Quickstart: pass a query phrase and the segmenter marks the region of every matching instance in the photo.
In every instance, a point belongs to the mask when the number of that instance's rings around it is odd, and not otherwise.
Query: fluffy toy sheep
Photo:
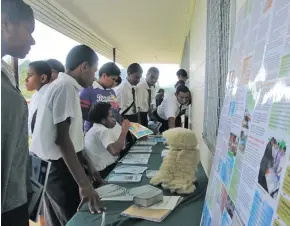
[[[199,160],[199,153],[197,138],[194,132],[188,129],[182,128],[176,128],[165,131],[162,135],[167,139],[167,143],[169,146],[170,151],[166,157],[164,157],[163,162],[157,174],[151,179],[150,183],[153,185],[157,185],[161,184],[164,189],[168,189],[172,192],[175,192],[179,194],[188,194],[194,192],[195,188],[194,182],[196,181],[196,171]]]

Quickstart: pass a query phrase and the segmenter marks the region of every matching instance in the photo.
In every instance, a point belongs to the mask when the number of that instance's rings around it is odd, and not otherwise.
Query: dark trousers
[[[159,128],[159,132],[162,133],[167,130],[169,129],[168,124],[168,120],[165,120],[159,117],[158,113],[157,115],[157,111],[156,109],[153,113],[153,117],[157,119],[161,124],[161,127]]]
[[[66,165],[63,159],[50,161],[51,166],[48,178],[46,190],[44,197],[44,217],[46,226],[65,226],[69,220],[73,217],[77,210],[77,208],[80,202],[79,188],[72,175]],[[81,153],[82,152],[78,152],[77,154],[80,159]]]
[[[140,124],[146,127],[148,127],[148,112],[142,112],[138,113],[140,114],[140,122],[141,120]]]
[[[6,226],[29,226],[29,221],[28,206],[29,205],[25,204],[21,206],[9,211],[2,214],[1,217],[1,225]]]

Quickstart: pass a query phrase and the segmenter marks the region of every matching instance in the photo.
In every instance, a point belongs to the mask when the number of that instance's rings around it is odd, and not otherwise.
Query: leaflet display
[[[236,20],[235,33],[230,59],[223,106],[220,116],[216,147],[208,188],[201,221],[201,225],[270,226],[285,226],[290,225],[290,96],[290,1],[268,0],[248,0],[242,7]]]

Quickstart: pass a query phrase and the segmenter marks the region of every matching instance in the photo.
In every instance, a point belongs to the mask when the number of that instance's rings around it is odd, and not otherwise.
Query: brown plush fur
[[[196,181],[196,176],[195,174],[199,160],[199,151],[197,147],[198,143],[197,138],[194,132],[188,129],[182,128],[174,128],[164,132],[163,135],[167,140],[168,145],[170,150],[168,156],[165,157],[161,166],[158,173],[151,179],[150,183],[153,185],[157,185],[161,184],[163,188],[168,189],[172,192],[175,192],[179,194],[188,194],[194,192],[195,188],[194,181]]]

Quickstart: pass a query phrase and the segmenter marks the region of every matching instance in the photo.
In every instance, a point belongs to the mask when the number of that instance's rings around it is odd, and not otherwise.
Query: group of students
[[[29,64],[26,82],[27,90],[37,90],[32,98],[28,109],[27,104],[16,84],[12,72],[2,59],[1,78],[1,151],[2,159],[1,198],[2,225],[28,226],[28,200],[32,190],[29,185],[28,142],[28,136],[32,137],[30,152],[40,158],[51,162],[51,167],[48,178],[43,204],[43,213],[46,225],[51,226],[65,225],[82,205],[87,202],[91,213],[101,213],[104,209],[95,188],[103,184],[103,180],[115,165],[117,160],[123,154],[128,142],[133,142],[129,132],[130,122],[137,122],[148,127],[148,120],[159,121],[162,125],[159,132],[176,127],[176,122],[182,113],[182,108],[190,103],[190,93],[185,83],[187,76],[186,72],[182,69],[177,72],[179,79],[175,92],[164,96],[161,91],[157,93],[156,85],[159,75],[159,71],[155,66],[149,69],[144,80],[142,67],[136,63],[131,64],[127,70],[127,78],[120,83],[120,70],[116,64],[111,62],[104,64],[99,70],[99,78],[95,80],[95,74],[98,68],[98,56],[91,48],[85,45],[78,45],[71,49],[66,58],[65,68],[59,61],[52,59],[45,61],[36,61]],[[34,29],[34,19],[33,12],[30,6],[20,0],[3,0],[1,10],[1,26],[2,30],[1,41],[1,57],[8,55],[18,58],[24,58],[35,42],[31,34]]]

